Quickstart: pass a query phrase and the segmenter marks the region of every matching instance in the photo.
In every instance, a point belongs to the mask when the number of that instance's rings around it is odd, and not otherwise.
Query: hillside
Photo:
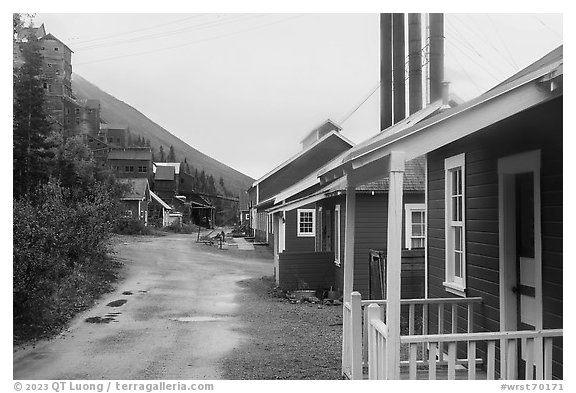
[[[246,191],[255,180],[195,149],[148,118],[143,114],[128,104],[113,97],[77,74],[73,74],[72,81],[73,92],[79,98],[84,99],[88,98],[100,100],[101,108],[101,116],[107,123],[127,125],[132,133],[140,135],[145,138],[150,140],[152,146],[157,153],[161,144],[167,154],[170,145],[174,146],[175,155],[180,162],[186,158],[189,164],[200,171],[203,169],[207,175],[212,175],[216,182],[222,177],[227,188],[234,191],[236,196],[242,191]]]

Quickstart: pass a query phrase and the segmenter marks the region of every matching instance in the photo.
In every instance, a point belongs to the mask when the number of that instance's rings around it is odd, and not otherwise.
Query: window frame
[[[465,153],[446,158],[444,164],[445,186],[444,192],[445,204],[445,281],[443,285],[448,292],[461,296],[465,296],[466,288],[466,251],[465,190],[465,180],[466,176],[465,165]],[[453,193],[454,189],[453,172],[460,171],[460,178],[455,181],[460,183],[460,187],[456,186],[456,193]],[[455,256],[457,252],[460,256],[461,265],[460,268],[460,276],[456,276],[456,267]],[[460,231],[460,240],[461,250],[455,249],[455,234]],[[460,199],[460,207],[458,207],[458,202],[456,202],[456,215],[460,220],[453,218],[454,201]]]
[[[422,238],[424,242],[422,248],[424,248],[426,244],[427,227],[426,222],[426,207],[425,203],[406,203],[405,206],[405,249],[411,250],[417,247],[412,247],[412,242],[413,238]],[[421,211],[424,215],[423,230],[422,236],[414,236],[412,230],[412,213]]]
[[[312,208],[313,209],[297,209],[297,237],[315,237],[316,233],[316,210]],[[302,214],[307,214],[311,213],[312,217],[311,226],[311,232],[306,231],[302,231],[301,225],[302,223]]]
[[[334,262],[337,267],[341,267],[341,209],[340,204],[336,204],[334,210],[334,236],[333,241],[334,247],[334,258],[335,258]]]

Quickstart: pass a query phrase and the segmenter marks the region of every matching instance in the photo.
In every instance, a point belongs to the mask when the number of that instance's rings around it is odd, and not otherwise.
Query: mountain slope
[[[167,155],[170,146],[174,146],[175,154],[178,160],[183,162],[185,157],[188,163],[199,171],[204,170],[207,175],[212,175],[217,184],[221,176],[223,178],[226,188],[234,191],[235,196],[248,189],[255,180],[195,149],[157,124],[133,107],[105,92],[77,74],[73,74],[72,81],[73,92],[80,99],[96,99],[100,100],[102,119],[109,123],[129,126],[131,133],[138,135],[150,140],[152,146],[157,153],[161,144]]]

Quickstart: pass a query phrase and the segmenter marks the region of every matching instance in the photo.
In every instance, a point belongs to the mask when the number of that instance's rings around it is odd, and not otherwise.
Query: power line
[[[467,72],[465,67],[463,67],[461,63],[459,61],[457,56],[453,56],[456,62],[459,66],[462,71],[465,75],[476,88],[478,90],[479,94],[482,94],[484,92],[476,83],[474,79],[470,77],[470,76]],[[450,48],[446,47],[447,51],[450,51]]]
[[[110,38],[114,38],[120,36],[134,33],[135,32],[150,30],[168,25],[172,25],[188,20],[193,19],[204,16],[209,14],[196,14],[191,16],[160,24],[156,25],[133,30],[127,31],[106,36],[102,36],[98,38],[89,39],[85,40],[80,40],[74,44],[83,44],[91,42],[98,41],[106,40]]]
[[[352,110],[352,112],[341,121],[338,123],[341,125],[351,117],[364,103],[370,99],[373,94],[380,88],[381,82],[378,82],[378,84],[376,86],[361,103]]]
[[[157,49],[153,50],[117,56],[85,62],[75,64],[75,66],[91,64],[112,60],[129,57],[137,56],[159,52],[183,47],[198,43],[200,43],[228,37],[236,35],[242,33],[268,27],[276,24],[285,22],[289,20],[304,16],[304,14],[301,14],[281,20],[247,29],[242,30],[232,33],[214,37],[192,41],[187,42],[179,45]]]
[[[512,55],[507,46],[505,42],[499,33],[497,25],[495,23],[490,15],[488,14],[487,16],[489,20],[494,28],[494,32],[495,32],[503,47],[508,54],[509,57],[516,72],[517,70],[518,72],[519,68],[518,66],[515,62]]]
[[[549,30],[558,37],[562,39],[563,37],[563,36],[554,30],[550,27],[538,17],[536,15],[532,15],[537,21]]]
[[[497,82],[499,82],[502,78],[496,76],[481,63],[476,61],[473,59],[454,42],[452,41],[447,40],[446,42],[451,45],[458,50],[471,61],[475,64],[476,64],[481,68]]]
[[[149,39],[160,38],[185,32],[202,30],[208,28],[224,26],[230,23],[234,23],[247,20],[256,17],[266,16],[266,14],[259,15],[253,15],[246,18],[239,17],[222,20],[211,21],[201,24],[189,26],[175,30],[156,33],[153,34],[130,38],[118,41],[100,43],[76,49],[76,51],[80,51],[88,49],[95,49],[140,41]]]

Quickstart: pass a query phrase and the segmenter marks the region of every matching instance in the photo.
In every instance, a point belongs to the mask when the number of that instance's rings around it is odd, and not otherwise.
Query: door
[[[534,151],[500,159],[498,163],[499,181],[499,220],[500,298],[500,331],[535,330],[542,330],[542,281],[540,203],[540,152]],[[525,376],[526,343],[519,339],[516,344],[516,355],[512,356],[512,352],[506,353],[504,342],[501,343],[501,357],[504,361],[503,371],[506,379],[517,379]],[[541,340],[536,340],[535,354],[540,352]],[[541,361],[536,359],[537,368],[541,371]]]
[[[517,314],[517,330],[535,330],[537,325],[536,286],[534,227],[534,173],[524,173],[514,175],[516,203],[516,285],[511,289],[516,296]],[[524,343],[518,347],[518,376],[521,380],[525,374],[525,361],[526,347]]]

